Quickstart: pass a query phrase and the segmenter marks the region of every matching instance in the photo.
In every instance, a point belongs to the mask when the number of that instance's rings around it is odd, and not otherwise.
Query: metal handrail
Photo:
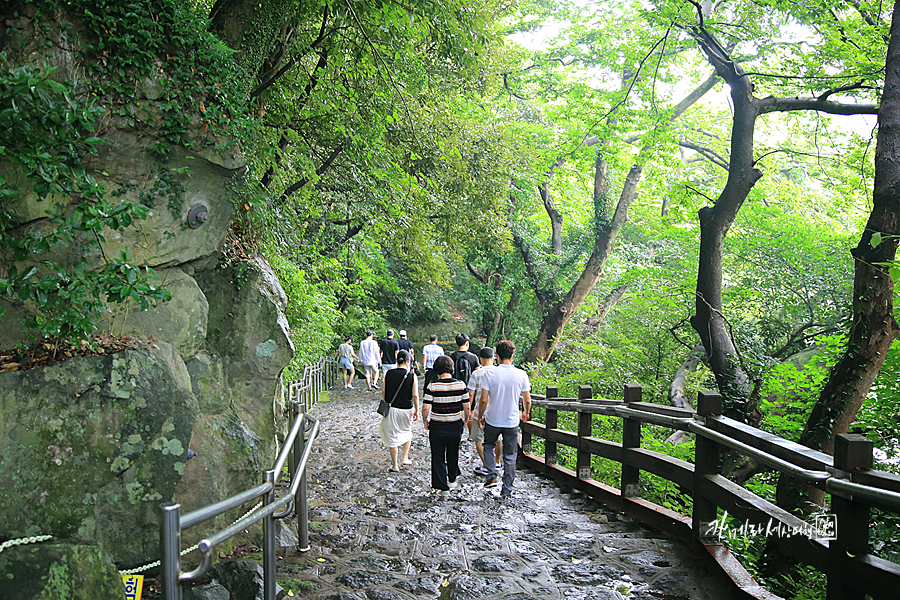
[[[263,521],[263,566],[264,596],[266,600],[275,600],[275,520],[289,516],[293,512],[298,518],[299,551],[307,551],[309,547],[308,531],[307,478],[306,469],[313,444],[318,436],[320,422],[307,414],[307,410],[317,401],[320,388],[333,380],[333,361],[321,359],[305,368],[303,380],[288,383],[288,398],[294,409],[294,416],[288,435],[272,469],[263,472],[264,482],[260,485],[213,504],[181,516],[179,503],[165,503],[160,505],[161,559],[162,591],[164,600],[181,600],[181,583],[198,580],[208,571],[213,561],[213,549],[253,524]],[[181,572],[180,548],[183,531],[257,498],[262,498],[262,507],[256,507],[229,526],[201,540],[197,545],[202,557],[199,565],[190,572]],[[290,464],[291,484],[287,494],[275,499],[275,485],[286,463]],[[287,510],[278,511],[287,505]]]

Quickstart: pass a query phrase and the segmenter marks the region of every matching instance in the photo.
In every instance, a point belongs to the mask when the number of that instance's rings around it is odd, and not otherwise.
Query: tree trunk
[[[740,208],[755,183],[762,175],[754,166],[753,151],[755,122],[758,115],[758,109],[752,93],[753,83],[740,67],[721,55],[722,49],[714,39],[701,37],[698,41],[716,70],[729,84],[734,107],[731,141],[731,159],[727,182],[715,204],[700,209],[699,218],[701,231],[695,313],[690,322],[703,343],[711,370],[715,375],[719,391],[725,401],[725,411],[728,416],[742,420],[743,408],[749,401],[752,387],[739,362],[739,357],[723,313],[722,287],[724,239]]]
[[[835,435],[848,431],[882,366],[889,347],[898,334],[898,325],[893,315],[894,283],[886,267],[895,260],[900,232],[900,82],[900,0],[895,3],[886,63],[884,91],[878,117],[879,128],[875,158],[875,174],[872,210],[858,245],[852,252],[855,262],[852,325],[844,354],[833,368],[808,419],[799,441],[810,448],[833,455]],[[824,493],[816,488],[800,485],[783,474],[779,479],[776,497],[779,505],[789,510],[798,509],[806,513],[824,502]]]
[[[690,352],[677,371],[672,380],[669,387],[668,397],[671,405],[677,408],[694,411],[687,398],[686,389],[688,375],[694,372],[702,361],[706,358],[704,347],[702,343],[696,345]],[[690,435],[683,431],[676,431],[666,439],[666,443],[677,445],[681,444],[690,439]]]
[[[550,194],[549,181],[543,184],[539,189],[540,194],[551,223],[551,253],[557,256],[562,256],[562,246],[561,237],[562,217],[555,205]]]

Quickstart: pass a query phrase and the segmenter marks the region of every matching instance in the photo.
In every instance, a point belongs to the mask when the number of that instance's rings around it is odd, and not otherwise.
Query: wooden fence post
[[[715,503],[702,496],[705,475],[718,473],[720,469],[720,445],[698,434],[695,444],[694,479],[693,486],[694,490],[692,520],[692,527],[695,538],[701,539],[710,537],[710,524],[714,524],[717,519],[717,507]],[[722,414],[722,399],[719,394],[708,391],[699,391],[698,400],[697,414],[704,417]]]
[[[826,596],[827,600],[862,600],[866,595],[848,585],[848,580],[842,574],[848,572],[844,565],[851,557],[868,553],[869,507],[864,504],[832,494],[831,499],[831,506],[836,527],[836,539],[830,541],[829,552],[832,558],[832,567],[828,574]],[[846,471],[855,471],[869,469],[873,466],[873,442],[861,434],[838,434],[835,439],[834,458],[834,468]]]
[[[558,429],[558,410],[547,408],[545,411],[545,429],[548,439],[545,439],[545,450],[544,452],[545,464],[556,464],[558,460],[558,451],[557,442],[549,442],[550,429]],[[558,387],[554,386],[547,386],[545,396],[548,401],[559,397]]]
[[[640,448],[641,442],[641,422],[635,419],[623,418],[623,431],[622,446],[624,451],[621,469],[621,476],[620,489],[623,497],[640,497],[640,470],[629,463],[629,455],[626,449],[631,448]],[[624,389],[624,402],[629,406],[642,401],[642,386],[633,384],[625,384]]]
[[[582,440],[586,437],[590,437],[592,433],[592,414],[584,411],[579,411],[577,427],[578,445],[576,456],[576,470],[578,478],[586,480],[591,478],[591,455],[590,451],[586,449]],[[586,385],[580,385],[578,391],[578,398],[579,402],[590,401],[593,396],[592,386]]]

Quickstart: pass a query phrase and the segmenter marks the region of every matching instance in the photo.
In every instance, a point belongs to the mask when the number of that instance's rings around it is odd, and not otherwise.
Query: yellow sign
[[[122,575],[125,588],[125,600],[140,600],[141,598],[144,575],[129,574],[131,575]]]

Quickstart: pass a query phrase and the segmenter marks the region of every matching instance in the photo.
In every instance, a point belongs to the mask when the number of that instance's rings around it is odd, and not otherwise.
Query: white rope
[[[21,545],[36,543],[46,541],[52,539],[52,535],[41,535],[37,536],[32,536],[9,540],[0,544],[0,552],[3,552],[6,548]]]

